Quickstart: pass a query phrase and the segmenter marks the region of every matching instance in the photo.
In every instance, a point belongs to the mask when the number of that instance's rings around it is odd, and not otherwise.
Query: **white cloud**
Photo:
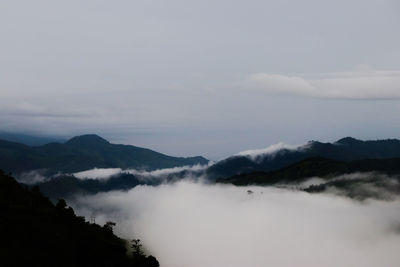
[[[252,187],[216,186],[205,185],[186,181],[157,187],[139,186],[127,192],[110,192],[82,198],[73,205],[78,214],[89,216],[95,213],[97,222],[102,223],[108,220],[117,222],[116,232],[127,239],[140,238],[148,250],[158,258],[162,266],[169,267],[219,267],[224,266],[235,267],[272,266],[276,267],[301,266],[313,267],[360,266],[369,267],[374,266],[397,266],[400,261],[398,250],[400,243],[399,227],[400,217],[399,213],[400,201],[385,202],[381,201],[356,202],[349,199],[335,196],[318,194],[313,195],[301,192],[272,188]],[[254,191],[251,195],[247,194],[248,189]]]
[[[112,176],[121,173],[122,169],[118,168],[95,168],[93,169],[75,173],[73,174],[76,178],[83,179],[95,179],[104,180],[108,179]]]
[[[162,178],[168,175],[181,172],[184,171],[200,171],[204,170],[213,164],[213,162],[211,162],[207,165],[201,165],[199,164],[190,166],[188,165],[186,166],[169,168],[159,169],[152,171],[145,171],[141,170],[129,169],[123,171],[124,173],[128,173],[139,176],[141,178]]]
[[[400,71],[388,71],[370,70],[358,67],[358,70],[351,72],[329,73],[307,75],[291,76],[263,73],[251,74],[245,86],[257,88],[269,93],[295,95],[323,98],[356,99],[387,99],[400,98]]]
[[[278,142],[280,143],[274,144],[266,148],[260,149],[255,149],[243,151],[236,154],[236,155],[241,156],[247,156],[254,160],[255,160],[261,156],[273,155],[278,152],[282,150],[291,150],[304,149],[308,147],[306,143],[306,145],[292,145],[286,144],[282,142]]]

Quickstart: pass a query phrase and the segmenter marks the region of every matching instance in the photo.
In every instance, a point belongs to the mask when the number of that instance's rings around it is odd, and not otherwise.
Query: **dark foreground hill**
[[[258,171],[266,172],[280,169],[305,159],[315,157],[321,157],[345,162],[366,159],[384,159],[400,157],[400,140],[393,139],[370,141],[363,141],[348,137],[339,140],[333,143],[324,143],[315,141],[311,141],[306,145],[297,149],[282,149],[272,154],[260,155],[254,159],[247,156],[233,156],[217,163],[208,169],[208,176],[212,179],[224,178],[236,175]]]
[[[134,253],[127,254],[126,242],[114,235],[112,229],[114,223],[108,223],[102,227],[96,224],[89,223],[82,217],[76,216],[71,208],[66,206],[65,201],[59,201],[56,206],[40,193],[37,187],[30,189],[24,187],[19,184],[11,177],[0,171],[0,234],[1,238],[0,251],[1,266],[141,266],[146,267],[159,266],[157,260],[151,256],[145,256],[138,250]]]
[[[124,169],[129,168],[153,170],[155,169],[176,167],[186,165],[205,164],[209,161],[202,157],[174,157],[166,155],[144,148],[129,145],[111,144],[106,140],[96,135],[81,135],[73,138],[64,143],[52,143],[40,146],[32,147],[17,143],[0,140],[0,169],[17,174],[25,171],[41,169],[47,169],[47,173],[51,174],[59,172],[69,173],[82,171],[94,168],[120,168]]]

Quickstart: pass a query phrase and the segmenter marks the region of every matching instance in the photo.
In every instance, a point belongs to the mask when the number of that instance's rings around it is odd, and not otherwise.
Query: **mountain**
[[[257,171],[261,171],[265,172],[279,169],[308,158],[319,157],[341,161],[350,161],[366,159],[384,159],[400,157],[400,140],[393,139],[370,141],[362,141],[351,137],[347,137],[332,143],[324,143],[310,140],[307,144],[296,149],[281,149],[273,153],[266,154],[253,157],[242,155],[236,155],[216,163],[208,169],[207,173],[211,180],[215,179],[224,178],[245,173],[249,173]]]
[[[49,174],[58,172],[69,173],[82,171],[94,168],[120,168],[124,169],[129,168],[153,170],[157,169],[199,164],[207,164],[208,160],[202,157],[174,157],[166,155],[144,148],[129,145],[113,144],[97,135],[91,134],[74,137],[63,143],[50,143],[45,145],[32,147],[18,143],[0,140],[0,168],[8,172],[19,173],[32,170],[43,169],[47,169]]]
[[[84,217],[76,216],[72,208],[67,206],[65,200],[60,200],[56,206],[40,193],[37,187],[29,189],[19,184],[11,177],[0,171],[0,200],[1,222],[0,233],[1,237],[0,254],[2,266],[120,266],[155,267],[160,266],[154,256],[146,256],[141,252],[127,254],[127,241],[121,239],[113,234],[113,223],[109,222],[102,226],[92,223],[86,222]]]
[[[0,132],[0,139],[12,142],[15,142],[23,144],[30,146],[38,146],[43,145],[54,142],[62,142],[66,141],[61,138],[56,138],[44,136],[38,136],[26,134],[18,133]]]

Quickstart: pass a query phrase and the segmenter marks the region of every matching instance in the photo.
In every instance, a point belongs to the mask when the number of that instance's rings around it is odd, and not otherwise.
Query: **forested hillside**
[[[85,221],[84,217],[76,216],[72,208],[67,206],[65,200],[59,200],[55,206],[47,198],[42,195],[37,186],[30,189],[17,183],[11,176],[5,175],[1,170],[0,175],[0,231],[1,239],[0,250],[1,266],[122,266],[153,267],[160,266],[154,256],[145,256],[141,250],[139,240],[134,240],[130,245],[124,240],[113,234],[114,222],[108,222],[103,226]],[[127,251],[128,246],[132,246],[132,252]]]

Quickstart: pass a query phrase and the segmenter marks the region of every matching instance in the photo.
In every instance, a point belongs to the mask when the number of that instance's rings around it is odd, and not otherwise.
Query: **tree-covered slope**
[[[43,194],[52,199],[63,198],[68,198],[74,195],[79,194],[94,194],[100,192],[105,192],[115,190],[128,190],[136,186],[141,184],[154,185],[158,184],[150,180],[148,181],[144,181],[139,179],[135,176],[131,174],[120,174],[105,180],[91,179],[87,179],[83,180],[70,175],[66,175],[58,176],[41,183],[37,184]]]
[[[319,177],[329,179],[330,177],[357,172],[371,172],[373,171],[390,175],[400,174],[400,158],[384,159],[372,159],[352,161],[348,162],[334,160],[318,157],[303,160],[299,162],[278,170],[267,172],[255,172],[243,174],[217,180],[217,182],[224,183],[231,183],[235,185],[273,185],[279,183],[295,183],[300,182],[307,178],[314,177]]]
[[[156,169],[198,164],[207,164],[209,161],[202,157],[174,157],[166,155],[144,148],[128,145],[111,144],[106,140],[96,135],[83,135],[71,139],[64,143],[52,143],[41,146],[32,147],[17,143],[0,140],[0,167],[6,171],[16,173],[37,169],[48,169],[49,173],[64,172],[70,173],[77,172],[94,168],[138,168],[152,170]]]
[[[11,177],[0,171],[0,234],[1,238],[0,251],[1,266],[144,266],[158,266],[158,263],[154,257],[135,254],[128,255],[125,241],[114,235],[112,231],[112,222],[102,227],[96,224],[85,222],[85,218],[76,216],[71,208],[66,206],[65,201],[60,200],[56,206],[40,193],[37,187],[29,189],[20,185]]]

